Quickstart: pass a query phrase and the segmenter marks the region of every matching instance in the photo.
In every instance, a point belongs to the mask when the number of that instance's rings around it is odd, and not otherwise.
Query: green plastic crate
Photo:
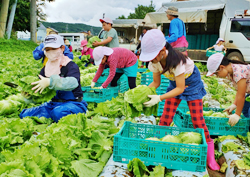
[[[108,100],[111,100],[114,96],[114,98],[118,96],[118,87],[113,87],[102,89],[96,89],[92,88],[89,86],[85,87],[82,87],[83,95],[83,99],[87,102],[93,102],[97,103],[104,102]]]
[[[243,116],[240,117],[242,117],[236,125],[232,127],[228,124],[228,118],[210,117],[204,116],[205,121],[210,134],[211,135],[237,135],[241,135],[246,136],[247,132],[249,131],[250,119]],[[186,114],[189,109],[186,105],[182,107],[178,107],[176,114],[174,118],[174,122],[178,127],[189,128],[193,128],[193,125],[190,114]],[[212,111],[216,112],[220,112],[224,110],[225,109],[213,108],[203,108],[204,111],[214,110]]]
[[[123,93],[129,89],[128,79],[126,75],[124,73],[117,82],[118,92]],[[100,77],[97,82],[95,86],[98,87],[100,87],[106,80],[109,74],[108,75],[104,75],[100,76]],[[111,88],[111,85],[109,84],[108,88]],[[106,68],[104,71],[107,70]]]
[[[224,55],[226,54],[224,53],[226,52],[222,51],[208,50],[206,52],[206,56],[209,57],[214,54],[216,53],[220,53]]]
[[[162,116],[165,103],[165,101],[163,101],[159,103],[157,112],[157,116]],[[183,100],[182,100],[179,105],[178,107],[188,107],[187,101]]]
[[[137,72],[142,73],[148,70],[148,68],[139,68],[138,67]]]
[[[161,165],[169,169],[184,170],[196,172],[202,172],[206,171],[207,145],[203,129],[196,128],[198,129],[183,128],[142,124],[131,123],[126,121],[120,131],[114,136],[113,155],[113,160],[117,162],[127,163],[134,158],[138,158],[145,163],[146,166],[152,165],[154,166]],[[192,145],[186,144],[157,141],[145,140],[145,138],[154,137],[161,138],[167,135],[177,135],[182,132],[199,132],[202,136],[202,144],[198,145]]]
[[[157,94],[160,95],[166,93],[167,89],[168,85],[169,87],[169,81],[170,83],[169,79],[168,79],[163,75],[161,75],[161,84],[156,90]],[[153,81],[153,73],[151,72],[147,73],[143,73],[141,76],[141,85],[148,85],[152,83]]]

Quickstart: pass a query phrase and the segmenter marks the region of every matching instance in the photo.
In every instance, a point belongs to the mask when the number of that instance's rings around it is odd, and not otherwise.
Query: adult
[[[169,7],[167,11],[166,10],[167,18],[171,21],[170,23],[169,32],[169,36],[166,36],[166,41],[171,44],[172,47],[181,52],[185,55],[187,56],[188,55],[187,53],[188,43],[186,39],[186,31],[184,22],[180,19],[178,17],[178,8],[174,7]]]
[[[104,45],[111,48],[118,47],[119,47],[119,42],[117,32],[113,27],[112,29],[113,22],[112,20],[108,18],[103,18],[105,19],[100,19],[100,21],[102,24],[103,29],[105,30],[104,36],[103,38],[104,40],[100,42],[97,42],[97,41],[93,43],[93,46],[97,46]]]
[[[37,46],[33,52],[33,56],[35,60],[40,60],[42,57],[42,61],[44,67],[45,66],[48,60],[48,59],[45,55],[43,50],[44,46],[44,43],[41,43],[38,47]],[[64,52],[63,54],[73,60],[73,53],[69,51],[71,50],[64,44],[65,47]],[[53,34],[57,34],[55,35],[59,34],[54,31],[50,31],[49,34],[49,35]]]
[[[70,51],[71,53],[73,49],[69,41],[69,40],[66,39],[64,42],[67,47],[68,47]]]
[[[137,75],[138,61],[136,56],[134,53],[127,49],[118,47],[119,48],[112,48],[101,46],[94,48],[93,54],[95,65],[99,66],[99,67],[93,80],[90,87],[94,87],[96,82],[102,74],[106,64],[110,67],[108,79],[107,77],[106,81],[102,84],[101,88],[107,88],[110,83],[113,87],[117,86],[117,82],[122,75],[125,74],[128,78],[129,85],[130,89],[132,89],[136,87],[136,79]]]
[[[88,42],[90,38],[94,36],[92,35],[90,30],[88,30],[87,35],[87,40]]]
[[[153,82],[148,86],[158,88],[161,83],[161,76],[162,74],[170,80],[170,83],[165,94],[161,95],[149,95],[150,101],[144,103],[145,107],[150,107],[154,105],[159,103],[160,101],[165,100],[165,103],[163,113],[160,119],[160,125],[165,126],[169,126],[173,120],[175,114],[178,106],[182,99],[183,100],[187,101],[189,108],[194,128],[200,128],[204,129],[206,141],[208,145],[207,158],[208,166],[213,170],[219,170],[220,167],[215,160],[214,155],[214,143],[209,134],[205,121],[203,117],[203,107],[202,98],[206,93],[198,68],[194,64],[192,60],[177,50],[173,49],[169,43],[167,43],[163,34],[160,30],[156,29],[152,29],[147,32],[144,36],[141,44],[142,52],[140,56],[140,61],[150,61],[149,66],[149,70],[153,72]]]
[[[44,44],[45,54],[48,59],[46,66],[42,68],[39,75],[40,79],[39,81],[32,83],[32,85],[37,85],[31,89],[36,90],[35,93],[39,92],[40,90],[40,94],[46,88],[53,89],[57,91],[56,96],[49,102],[43,104],[37,107],[25,109],[19,114],[21,118],[29,116],[41,117],[52,118],[56,123],[63,117],[69,114],[86,113],[87,109],[87,103],[83,99],[83,93],[81,89],[80,78],[80,74],[79,67],[70,59],[62,54],[65,49],[65,46],[62,37],[54,34],[46,36]]]
[[[137,47],[135,51],[135,54],[137,54],[139,49],[141,48],[141,41],[143,37],[147,31],[147,28],[143,28],[143,31],[139,38],[139,45],[138,43]],[[148,66],[149,62],[145,62],[146,64],[146,68],[148,68]],[[144,62],[142,62],[142,66],[141,67],[145,66],[144,65]]]

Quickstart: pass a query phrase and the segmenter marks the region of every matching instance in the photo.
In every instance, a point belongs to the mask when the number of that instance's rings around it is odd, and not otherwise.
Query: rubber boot
[[[207,163],[209,168],[214,171],[216,170],[220,170],[220,166],[218,164],[215,159],[214,150],[214,140],[213,142],[212,138],[210,142],[207,142],[208,147],[207,150]]]

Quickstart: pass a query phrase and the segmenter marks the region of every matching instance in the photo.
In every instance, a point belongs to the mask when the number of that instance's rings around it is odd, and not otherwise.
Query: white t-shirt
[[[182,64],[182,61],[179,65],[178,64],[176,68],[171,70],[170,72],[168,71],[163,74],[164,76],[173,81],[175,81],[175,77],[180,75],[184,73],[185,74],[185,78],[187,78],[193,73],[194,67],[194,61],[189,58],[188,57],[185,64]],[[162,73],[163,69],[161,64],[160,63],[160,62],[153,64],[155,63],[150,62],[148,68],[148,69],[154,73],[158,73],[158,72]]]
[[[215,51],[223,51],[224,46],[222,45],[219,46],[217,45],[212,46],[214,47]]]

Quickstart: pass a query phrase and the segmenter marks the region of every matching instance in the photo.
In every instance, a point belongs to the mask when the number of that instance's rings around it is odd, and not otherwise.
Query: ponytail
[[[171,45],[170,45],[167,41],[165,46],[168,51],[168,55],[166,59],[166,64],[165,68],[164,68],[162,73],[164,73],[171,70],[171,69],[175,69],[181,62],[181,60],[183,64],[185,64],[188,57],[182,54],[182,53],[175,49],[173,49]]]
[[[220,65],[226,66],[230,64],[230,63],[237,64],[248,65],[248,64],[242,61],[236,60],[231,60],[226,57],[224,57]]]

